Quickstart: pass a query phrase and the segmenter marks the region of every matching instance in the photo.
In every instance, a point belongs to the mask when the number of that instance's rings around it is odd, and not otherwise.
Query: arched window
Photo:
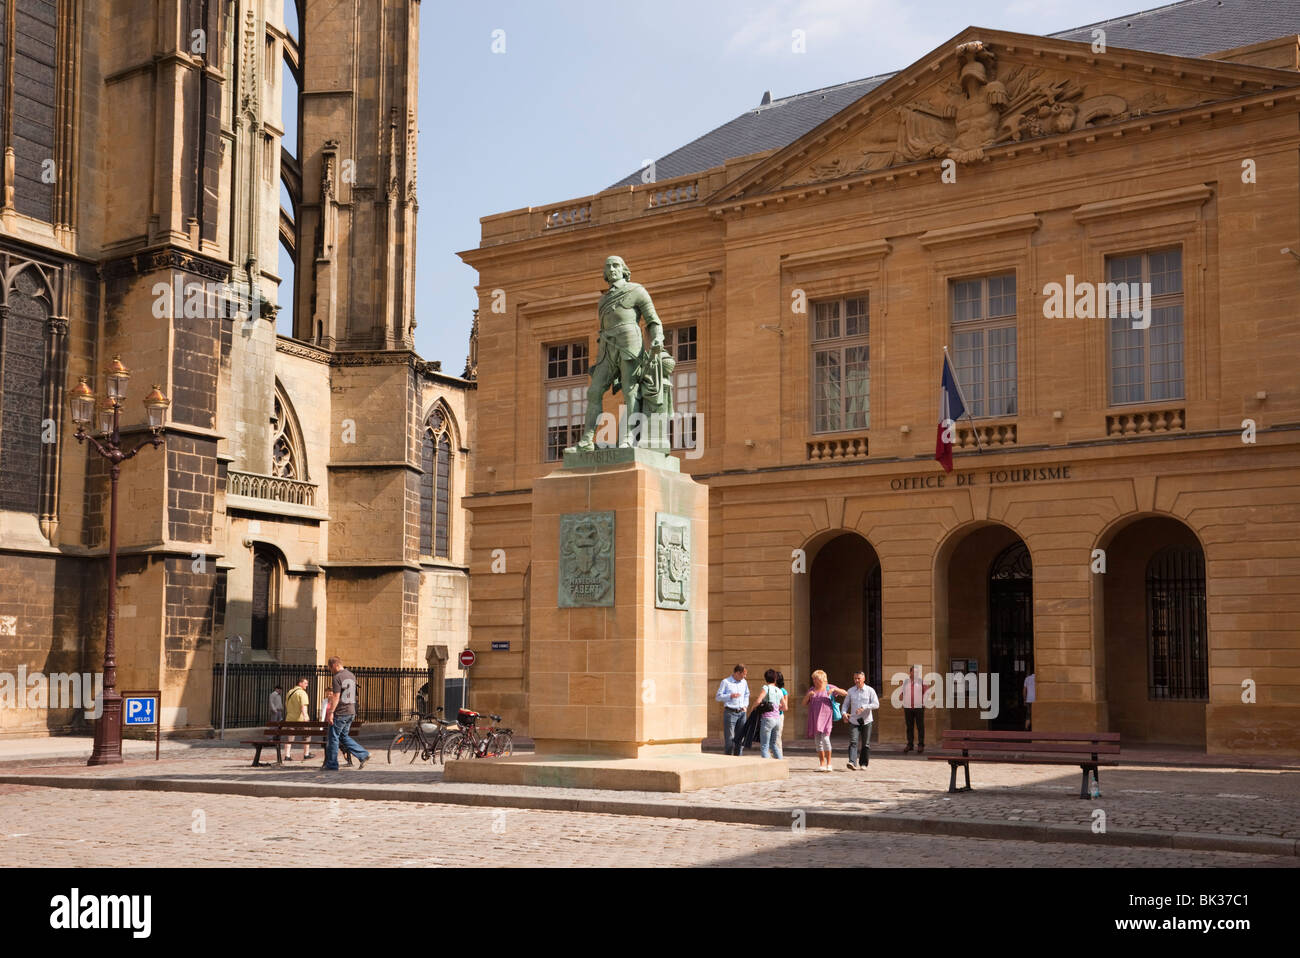
[[[450,557],[450,516],[452,448],[450,422],[446,410],[440,406],[435,408],[426,421],[422,436],[421,459],[422,474],[421,478],[420,549],[422,556]]]
[[[1194,546],[1169,546],[1157,552],[1148,562],[1146,578],[1149,674],[1149,697],[1154,700],[1208,700],[1208,648],[1204,561],[1202,551]]]
[[[275,639],[276,622],[279,604],[280,566],[277,555],[271,548],[259,545],[254,547],[251,622],[251,649],[269,651]]]
[[[304,448],[300,429],[287,398],[277,382],[271,421],[272,433],[270,476],[305,481],[309,480]]]
[[[41,461],[41,427],[44,406],[46,325],[51,312],[50,293],[34,266],[17,272],[7,298],[0,297],[5,306],[0,311],[0,366],[4,387],[0,412],[0,508],[34,514],[39,510],[40,477],[35,465]]]

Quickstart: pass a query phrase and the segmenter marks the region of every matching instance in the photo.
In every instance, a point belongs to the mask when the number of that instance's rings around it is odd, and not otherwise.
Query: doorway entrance
[[[868,683],[880,694],[882,677],[881,570],[879,558],[867,540],[856,533],[844,533],[830,540],[815,554],[810,571],[810,669],[824,669],[831,683],[846,688],[851,686],[854,671],[864,671]],[[802,688],[807,686],[808,676],[801,676],[794,681]]]
[[[998,554],[991,565],[988,578],[989,611],[988,624],[989,673],[999,675],[999,706],[997,716],[989,721],[992,729],[1024,730],[1026,710],[1022,702],[1023,684],[1027,676],[1033,673],[1033,617],[1032,566],[1029,553],[1023,542],[1019,540]]]

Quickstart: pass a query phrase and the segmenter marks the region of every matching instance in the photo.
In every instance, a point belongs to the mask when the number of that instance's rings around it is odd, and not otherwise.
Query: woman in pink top
[[[806,695],[804,703],[808,710],[807,736],[814,739],[819,758],[819,772],[832,772],[830,734],[833,722],[832,696],[845,696],[846,691],[829,684],[826,673],[822,670],[817,670],[812,673],[812,687]]]

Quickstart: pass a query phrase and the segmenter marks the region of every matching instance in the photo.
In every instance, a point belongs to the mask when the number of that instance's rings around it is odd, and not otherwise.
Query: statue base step
[[[521,785],[630,791],[685,792],[706,788],[766,781],[788,780],[789,771],[785,761],[752,757],[689,753],[632,759],[605,758],[588,755],[565,755],[521,756],[502,759],[465,759],[447,762],[444,768],[444,781],[467,783],[517,786]]]

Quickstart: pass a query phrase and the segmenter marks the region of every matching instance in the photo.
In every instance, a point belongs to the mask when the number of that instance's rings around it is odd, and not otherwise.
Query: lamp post
[[[120,415],[130,374],[118,357],[114,357],[106,372],[107,398],[96,411],[96,398],[85,377],[70,392],[71,417],[77,428],[75,437],[79,443],[89,440],[94,449],[111,464],[107,625],[103,667],[104,679],[101,714],[96,723],[93,750],[87,765],[117,764],[123,761],[121,747],[122,700],[116,689],[115,627],[116,623],[117,489],[121,463],[132,458],[147,445],[161,446],[164,441],[162,430],[170,401],[156,384],[144,400],[151,436],[129,451],[122,451],[120,430]],[[96,418],[103,442],[88,433],[85,428]]]

